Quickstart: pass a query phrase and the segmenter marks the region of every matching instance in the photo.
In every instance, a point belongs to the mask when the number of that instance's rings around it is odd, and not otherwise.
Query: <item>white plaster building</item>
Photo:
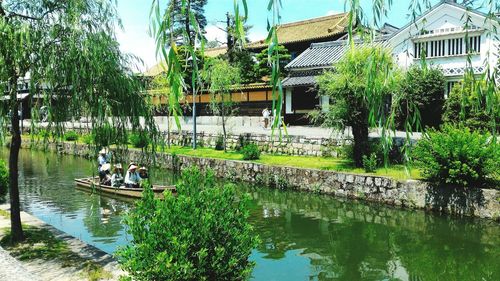
[[[450,90],[453,84],[461,79],[465,72],[469,58],[475,74],[484,74],[488,66],[493,71],[498,65],[498,54],[499,42],[494,32],[493,26],[496,25],[499,31],[498,19],[488,20],[486,15],[476,10],[469,10],[453,1],[442,1],[414,21],[401,28],[388,39],[387,46],[392,49],[396,62],[405,69],[415,63],[420,63],[424,55],[428,64],[438,67],[442,70],[448,82],[446,93]]]

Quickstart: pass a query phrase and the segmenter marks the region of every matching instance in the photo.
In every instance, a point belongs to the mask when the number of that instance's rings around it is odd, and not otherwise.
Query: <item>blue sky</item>
[[[144,65],[141,70],[147,69],[152,66],[158,61],[155,56],[155,45],[154,41],[147,33],[149,25],[149,13],[152,0],[118,0],[118,12],[123,22],[124,30],[117,31],[117,38],[120,43],[122,51],[134,54],[139,57],[144,61]],[[342,12],[344,11],[344,0],[283,0],[282,19],[282,23],[286,23],[301,20]],[[220,40],[224,40],[224,33],[219,30],[216,26],[225,26],[218,21],[224,21],[226,12],[233,13],[233,0],[208,0],[208,4],[205,8],[205,14],[207,18],[208,25],[206,29],[209,40],[216,38]],[[253,26],[249,33],[249,38],[253,40],[265,38],[266,32],[266,24],[269,14],[267,10],[267,4],[269,0],[247,0],[249,7],[249,15],[248,24]],[[410,0],[395,0],[386,20],[386,21],[396,26],[401,27],[409,21],[408,16],[408,7]],[[362,5],[369,16],[370,14],[372,0],[361,0]],[[434,4],[438,0],[433,0]]]

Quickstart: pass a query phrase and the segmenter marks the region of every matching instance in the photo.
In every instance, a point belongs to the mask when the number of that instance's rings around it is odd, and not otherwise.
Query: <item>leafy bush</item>
[[[143,148],[147,146],[148,146],[149,142],[150,142],[148,137],[145,132],[141,132],[139,133],[133,133],[129,135],[129,143],[133,145],[136,148]]]
[[[441,70],[437,68],[432,68],[424,69],[419,66],[412,66],[406,73],[404,78],[400,101],[401,107],[396,117],[397,126],[401,129],[404,129],[407,115],[412,116],[418,110],[422,127],[438,127],[442,121],[444,98],[445,78]],[[409,120],[408,126],[415,130],[415,125]]]
[[[96,146],[101,147],[107,147],[118,142],[118,138],[119,138],[117,130],[109,124],[104,124],[104,125],[94,128],[92,131],[93,138],[96,145]]]
[[[118,250],[117,255],[124,269],[128,271],[133,280],[244,280],[249,277],[254,264],[248,260],[252,250],[258,243],[258,238],[253,234],[253,230],[247,219],[249,215],[248,210],[249,196],[237,196],[233,185],[217,186],[212,171],[202,172],[194,166],[183,171],[181,181],[177,186],[178,196],[174,197],[169,193],[165,194],[164,200],[156,199],[150,187],[145,187],[144,196],[126,217],[125,222],[133,239],[130,244]]]
[[[489,131],[496,126],[496,132],[500,131],[500,112],[498,112],[498,106],[489,109],[497,112],[489,113],[486,104],[485,93],[487,89],[484,83],[478,82],[466,82],[456,84],[453,88],[444,104],[443,122],[457,125],[458,124],[468,127],[474,130],[484,130]],[[494,98],[498,102],[500,99],[500,91],[497,90],[492,97],[492,104],[495,104]],[[484,94],[478,94],[479,90]]]
[[[371,153],[369,157],[368,157],[365,155],[363,155],[363,160],[362,158],[363,166],[365,172],[375,172],[376,169],[378,164],[377,156],[375,153]]]
[[[42,129],[38,131],[38,136],[43,139],[47,139],[51,137],[52,135],[50,131],[43,129]]]
[[[76,132],[71,130],[72,131],[67,131],[64,135],[64,139],[67,141],[74,141],[78,140],[78,136],[79,137],[77,133]]]
[[[377,159],[381,162],[384,158],[384,150],[381,141],[377,139],[369,139],[368,151],[367,155],[375,154]],[[388,163],[393,164],[399,164],[403,163],[404,159],[403,158],[404,156],[400,150],[399,146],[393,145],[388,152]],[[353,155],[354,153],[353,149],[353,145],[346,145],[341,146],[338,150],[339,156],[345,159],[353,159]]]
[[[223,136],[219,134],[216,139],[215,144],[215,150],[224,150],[224,140]]]
[[[4,161],[0,159],[0,198],[5,196],[7,192],[9,185],[9,174],[5,161]]]
[[[429,130],[417,144],[414,151],[414,156],[422,170],[422,175],[430,181],[437,184],[467,187],[480,187],[497,180],[500,172],[500,148],[498,143],[488,134],[481,134],[477,132],[471,132],[470,128],[462,127],[455,127],[447,125],[442,127],[441,131],[434,130]]]
[[[251,134],[243,134],[245,135],[240,134],[238,137],[238,143],[236,147],[236,151],[240,151],[247,145],[251,143]]]
[[[94,134],[85,134],[82,138],[82,140],[84,143],[89,145],[94,143]]]
[[[243,160],[256,160],[260,158],[260,152],[259,147],[255,144],[252,143],[250,144],[245,145],[241,151],[243,155]]]

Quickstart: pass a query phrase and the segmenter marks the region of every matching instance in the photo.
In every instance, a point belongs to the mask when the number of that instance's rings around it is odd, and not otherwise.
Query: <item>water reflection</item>
[[[253,252],[251,258],[257,262],[253,275],[255,280],[485,280],[497,280],[500,275],[500,227],[497,223],[481,220],[451,218],[417,211],[406,211],[382,206],[335,199],[330,197],[304,193],[285,192],[263,188],[240,185],[240,191],[250,194],[252,200],[250,221],[263,242]],[[20,177],[22,208],[43,220],[70,234],[111,253],[119,246],[127,243],[126,230],[121,222],[123,214],[132,207],[130,203],[81,191],[74,188],[73,178],[87,176],[93,169],[90,161],[81,158],[22,150],[20,157]],[[157,181],[168,183],[172,176],[164,171],[151,171]],[[7,155],[4,149],[2,157],[6,159]]]
[[[313,280],[496,280],[500,274],[500,227],[497,223],[471,219],[457,219],[429,214],[419,211],[406,211],[382,206],[361,204],[356,202],[339,200],[317,195],[291,192],[282,192],[265,189],[247,188],[254,200],[251,219],[263,242],[258,248],[259,255],[255,255],[258,261],[288,259],[287,255],[292,252],[309,260],[308,268],[296,269],[304,266],[302,260],[296,259],[281,267],[293,279],[296,273],[303,275],[307,271],[306,279]],[[280,266],[262,274],[272,277],[265,280],[278,280],[272,275],[280,276]],[[260,280],[265,276],[254,276]]]

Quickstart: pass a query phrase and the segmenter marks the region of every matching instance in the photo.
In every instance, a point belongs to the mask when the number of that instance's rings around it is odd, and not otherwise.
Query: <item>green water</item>
[[[241,192],[248,192],[253,199],[250,219],[262,241],[251,257],[257,264],[253,273],[254,280],[495,280],[500,280],[500,224],[490,221],[448,217],[416,211],[406,211],[382,206],[342,200],[312,194],[280,191],[264,188],[240,186]],[[88,176],[93,170],[91,163],[85,159],[24,150],[20,156],[20,182],[22,209],[46,222],[84,241],[110,253],[128,241],[125,229],[121,222],[121,216],[131,208],[131,204],[118,200],[94,195],[74,189],[73,178]],[[168,183],[170,175],[164,171],[156,171],[157,179]],[[2,150],[2,158],[7,158],[7,151]]]

